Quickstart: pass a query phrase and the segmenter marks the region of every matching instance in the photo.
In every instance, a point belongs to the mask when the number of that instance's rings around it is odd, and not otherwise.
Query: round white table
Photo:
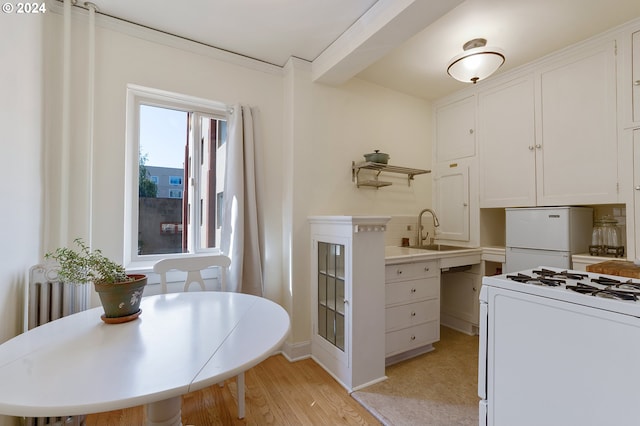
[[[267,299],[238,293],[212,292],[187,292],[145,297],[141,304],[142,313],[137,320],[120,324],[106,324],[101,321],[102,308],[96,308],[71,315],[35,328],[0,345],[0,414],[16,416],[42,417],[86,414],[113,410],[146,404],[148,425],[181,425],[181,395],[224,381],[260,363],[280,347],[290,330],[290,317],[281,306]]]

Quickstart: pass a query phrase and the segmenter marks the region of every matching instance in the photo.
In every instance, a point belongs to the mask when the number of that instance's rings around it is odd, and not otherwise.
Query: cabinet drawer
[[[440,313],[439,299],[434,299],[425,301],[390,307],[385,309],[386,325],[385,331],[389,331],[412,326],[439,319]]]
[[[414,280],[391,283],[385,285],[385,302],[386,306],[410,302],[427,299],[439,298],[440,292],[440,281],[438,277]]]
[[[408,328],[386,333],[386,346],[385,355],[386,357],[413,349],[435,342],[439,340],[439,320],[435,320],[430,322]]]
[[[385,268],[385,279],[387,282],[392,281],[398,281],[417,278],[437,277],[439,273],[437,261],[425,261],[427,262],[422,262],[402,264],[387,265]]]

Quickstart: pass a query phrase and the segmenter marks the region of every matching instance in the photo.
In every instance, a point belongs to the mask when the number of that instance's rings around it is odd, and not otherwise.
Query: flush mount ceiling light
[[[450,62],[446,72],[458,81],[475,83],[490,76],[504,63],[505,59],[504,53],[501,49],[493,47],[486,47],[486,39],[478,38],[469,41],[463,45],[464,52],[454,57]]]

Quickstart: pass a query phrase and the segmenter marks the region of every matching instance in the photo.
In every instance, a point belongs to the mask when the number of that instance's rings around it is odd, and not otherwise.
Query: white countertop
[[[482,253],[482,248],[466,248],[462,247],[458,250],[435,251],[405,247],[391,246],[385,246],[385,258],[386,264],[390,264],[410,262],[426,260],[446,259],[459,257],[478,256],[478,264],[480,259],[479,258]]]

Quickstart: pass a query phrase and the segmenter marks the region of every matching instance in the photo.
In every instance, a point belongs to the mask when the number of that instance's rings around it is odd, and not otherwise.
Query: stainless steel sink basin
[[[460,247],[438,244],[431,244],[431,245],[409,246],[409,248],[410,248],[433,251],[445,251],[462,250],[466,249],[464,247]]]

